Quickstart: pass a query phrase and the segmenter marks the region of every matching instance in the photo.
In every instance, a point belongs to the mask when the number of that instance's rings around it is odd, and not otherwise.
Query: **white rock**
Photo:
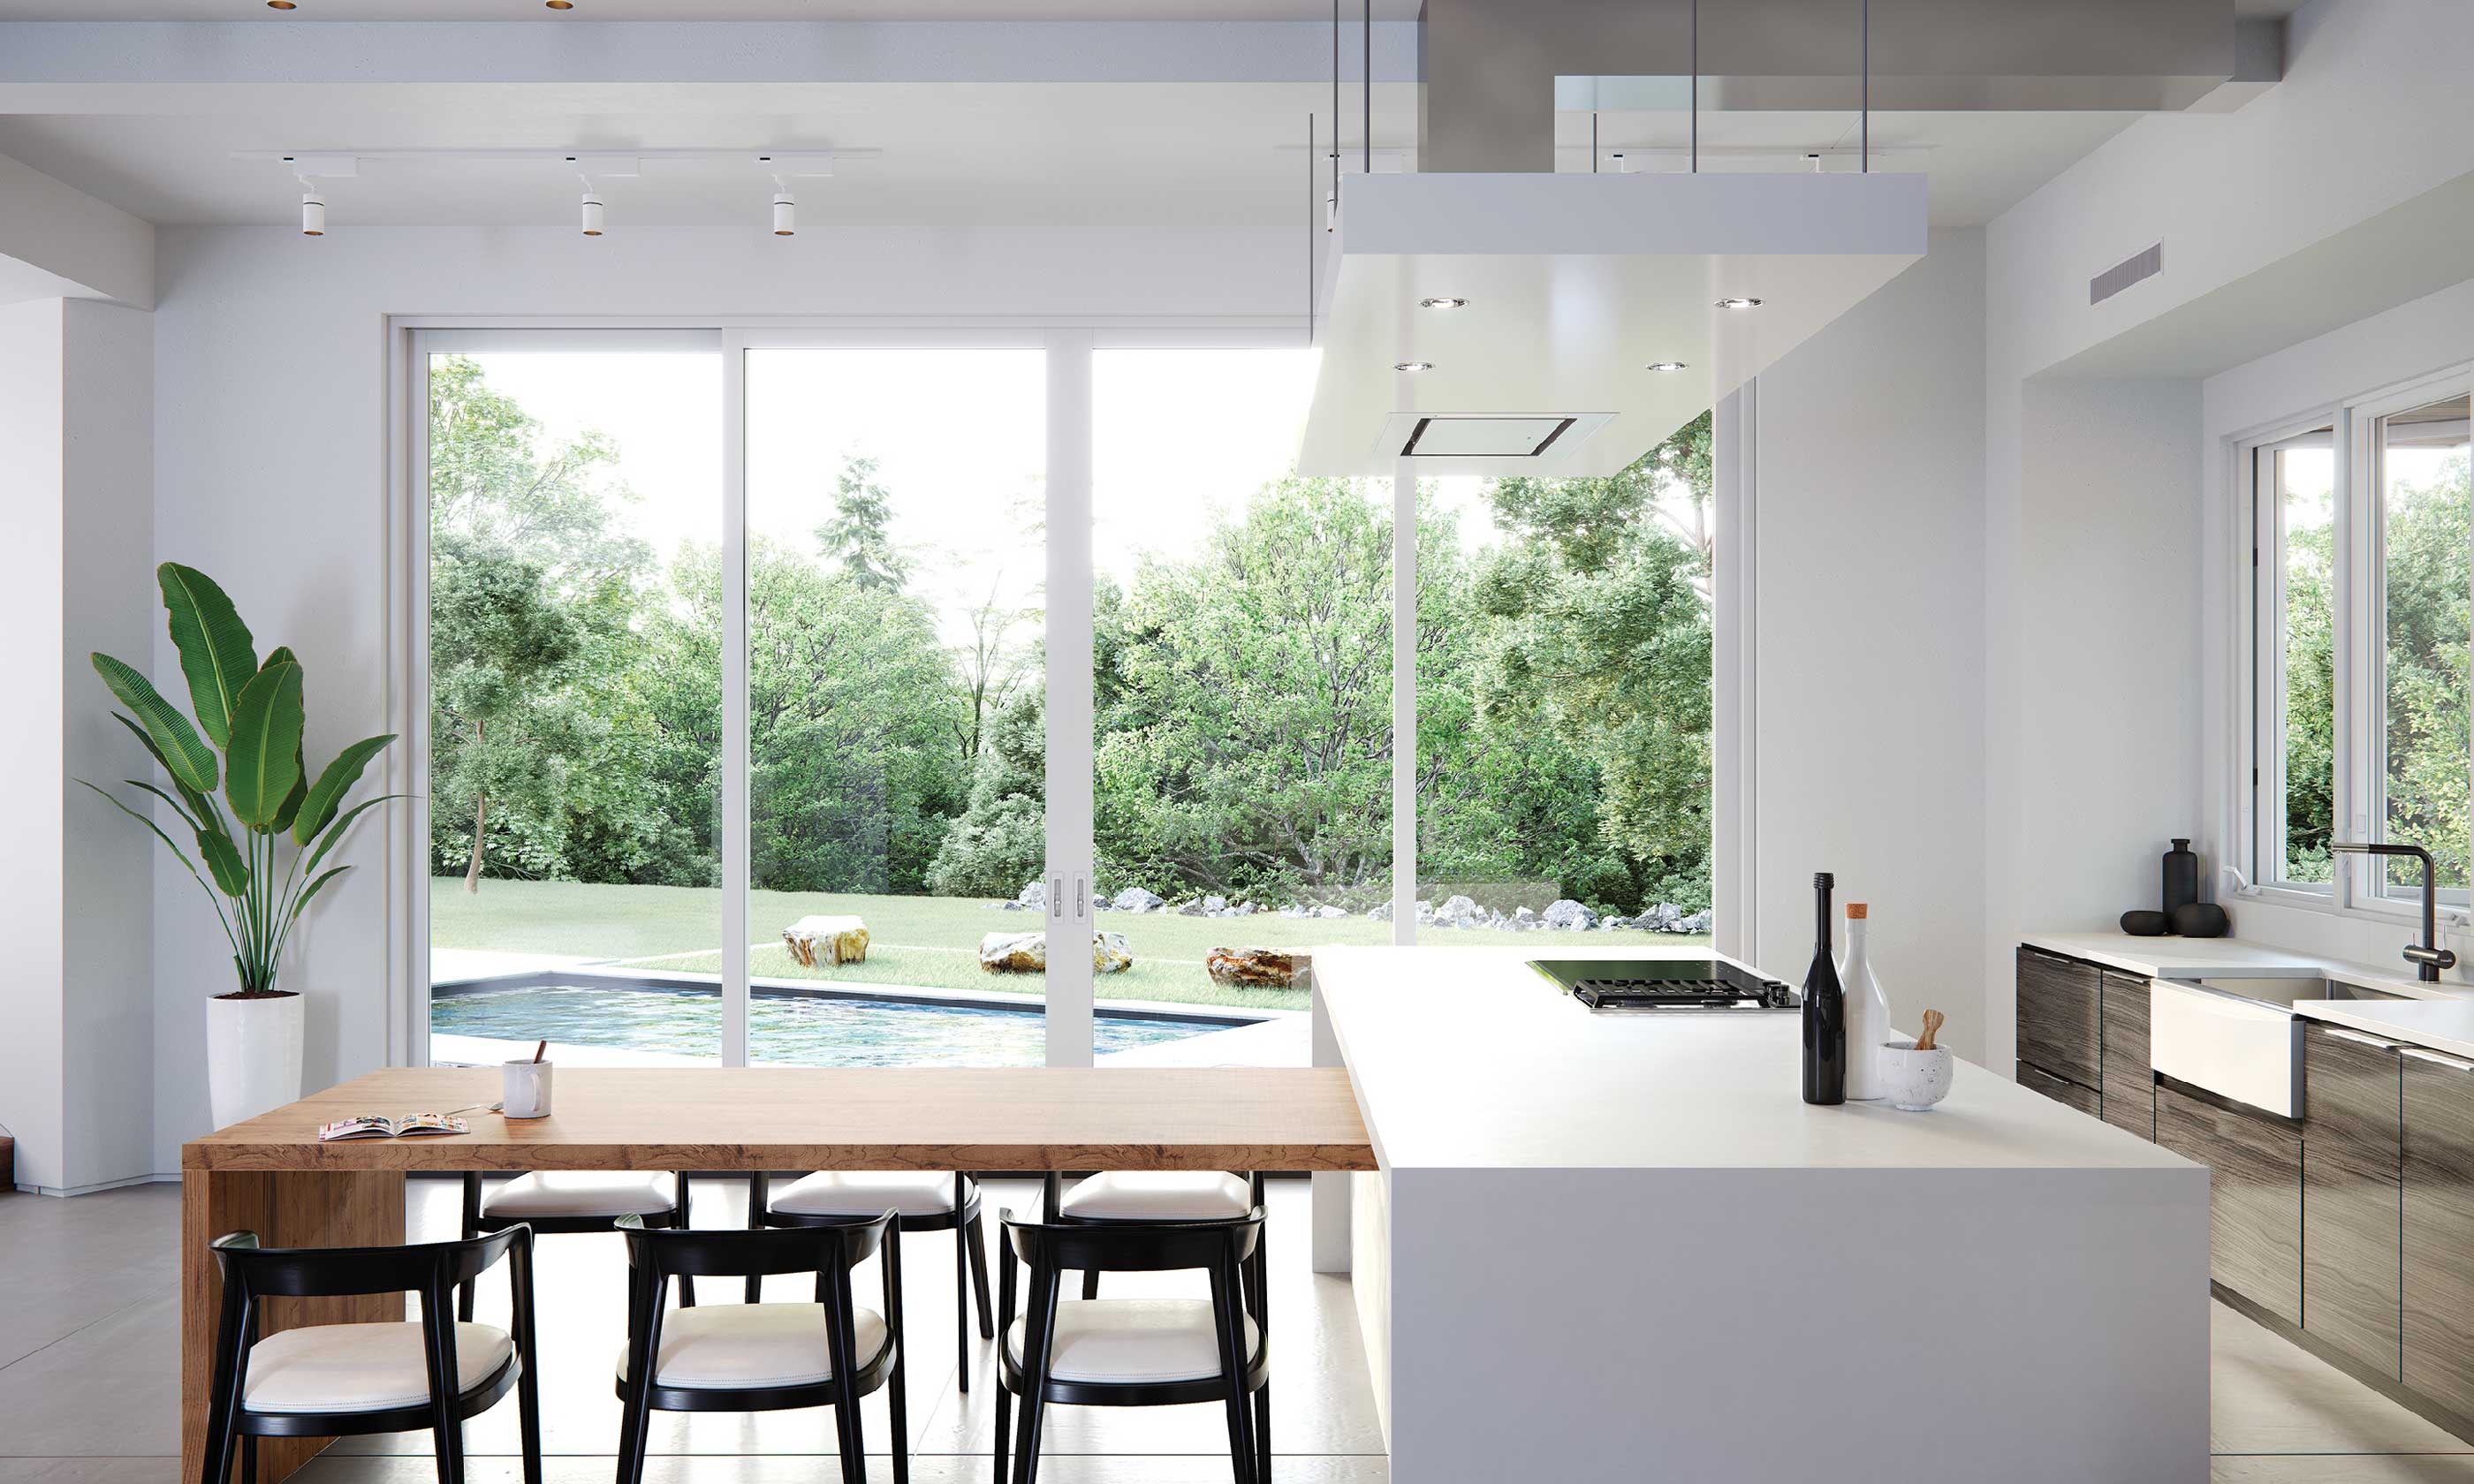
[[[1138,912],[1146,911],[1166,905],[1163,898],[1138,886],[1129,886],[1116,895],[1114,904],[1117,909]]]
[[[1561,929],[1588,929],[1597,925],[1600,918],[1594,910],[1574,899],[1564,898],[1552,902],[1540,919],[1546,927]]]
[[[1044,910],[1047,904],[1044,882],[1034,879],[1023,886],[1014,900],[1025,909]]]

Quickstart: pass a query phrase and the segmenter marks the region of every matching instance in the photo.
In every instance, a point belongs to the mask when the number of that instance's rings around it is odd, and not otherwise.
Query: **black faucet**
[[[2416,966],[2421,982],[2438,983],[2442,969],[2454,967],[2457,961],[2454,951],[2438,946],[2436,921],[2436,896],[2433,859],[2428,850],[2416,846],[2379,843],[2331,842],[2331,852],[2413,857],[2420,861],[2422,875],[2421,917],[2421,942],[2408,945],[2401,956]]]

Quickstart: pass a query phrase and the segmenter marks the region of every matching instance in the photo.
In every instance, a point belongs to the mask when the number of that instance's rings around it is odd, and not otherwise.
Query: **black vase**
[[[2164,854],[2162,864],[2163,912],[2169,920],[2182,907],[2196,902],[2198,898],[2198,858],[2188,849],[2189,839],[2177,838],[2172,841],[2173,849]]]

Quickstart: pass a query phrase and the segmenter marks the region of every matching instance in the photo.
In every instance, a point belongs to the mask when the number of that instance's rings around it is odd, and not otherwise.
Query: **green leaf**
[[[148,815],[133,808],[124,802],[90,782],[81,778],[76,780],[144,826],[158,838],[182,865],[196,875],[196,868],[175,841]]]
[[[300,776],[299,756],[303,721],[301,666],[288,661],[258,672],[240,691],[233,716],[225,792],[237,819],[249,828],[269,831],[279,809]]]
[[[330,823],[344,795],[357,782],[370,760],[396,739],[394,734],[380,734],[351,744],[321,773],[290,825],[296,843],[306,846]]]
[[[299,663],[297,657],[287,646],[279,645],[268,653],[259,668],[268,668],[280,663]]]
[[[296,746],[294,757],[296,778],[292,788],[285,796],[273,820],[271,832],[282,832],[292,827],[300,810],[306,799],[309,779],[303,749]],[[279,664],[298,664],[288,646],[279,646],[267,656],[265,666],[271,668]],[[305,712],[305,671],[303,671],[304,706]]]
[[[189,721],[167,704],[144,676],[121,661],[96,652],[89,657],[94,669],[118,700],[131,710],[152,745],[151,750],[177,782],[203,794],[214,790],[217,780],[217,760]]]
[[[217,885],[228,896],[237,898],[245,896],[250,885],[251,872],[231,839],[219,831],[200,829],[197,834],[198,844]]]
[[[129,785],[161,800],[172,806],[177,814],[194,830],[206,827],[205,821],[191,815],[182,802],[154,784],[133,778],[123,780]]]
[[[294,904],[290,916],[296,920],[321,889],[331,880],[351,870],[351,865],[334,867],[314,878],[303,891]]]
[[[409,795],[399,794],[383,796],[367,801],[355,806],[336,819],[303,864],[302,869],[305,872],[315,872],[318,866],[359,816],[376,805],[394,800],[411,797]]]
[[[169,629],[186,677],[200,728],[216,746],[229,752],[232,718],[242,689],[258,669],[250,632],[224,591],[201,571],[167,562],[158,568],[158,582],[169,619]]]
[[[212,806],[208,796],[194,789],[175,778],[173,782],[193,823],[203,823],[218,817],[218,812]],[[161,751],[137,724],[125,715],[115,712],[114,719],[127,728],[169,776],[171,770]]]

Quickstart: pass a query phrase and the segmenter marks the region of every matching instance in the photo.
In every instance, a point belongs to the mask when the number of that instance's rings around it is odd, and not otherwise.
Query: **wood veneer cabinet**
[[[2465,1417],[2474,1417],[2474,1063],[2416,1047],[2402,1047],[2402,1380],[2406,1387]]]
[[[2308,1022],[2303,1027],[2305,1085],[2303,1142],[2303,1328],[2387,1378],[2402,1378],[2402,1131],[2401,1057],[2394,1043],[2342,1029]]]
[[[2213,1279],[2271,1314],[2298,1327],[2302,1319],[2302,1139],[2298,1130],[2274,1116],[2201,1098],[2167,1083],[2155,1089],[2156,1142],[2211,1169],[2211,1272]]]
[[[2017,1080],[2020,1085],[2092,1116],[2100,1116],[2100,1095],[2095,1090],[2055,1076],[2031,1064],[2022,1061],[2017,1063]]]
[[[2107,969],[2101,973],[2100,1075],[2101,1115],[2105,1121],[2152,1142],[2155,1137],[2155,1085],[2150,1057],[2149,980]]]
[[[2095,1092],[2101,1089],[2101,972],[2094,966],[2023,945],[2017,955],[2017,1060],[2048,1074]]]

